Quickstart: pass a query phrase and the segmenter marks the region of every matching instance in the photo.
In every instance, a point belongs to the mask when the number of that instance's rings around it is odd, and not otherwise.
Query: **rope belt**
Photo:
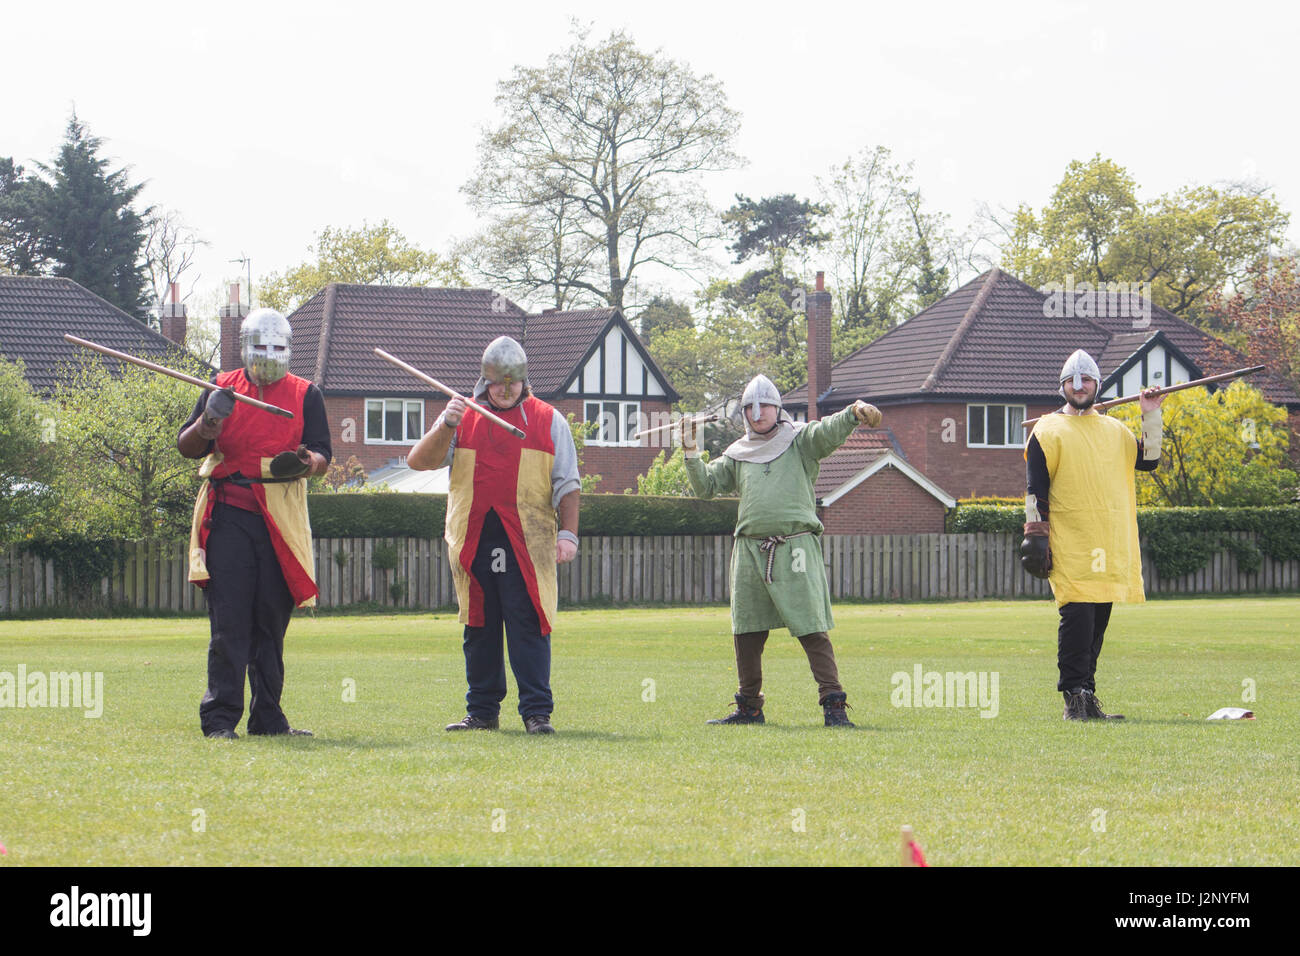
[[[767,558],[764,579],[765,583],[773,583],[772,573],[776,548],[792,538],[808,535],[815,535],[816,532],[806,530],[786,535],[758,536],[744,535],[748,537],[760,541],[759,549],[767,554]]]

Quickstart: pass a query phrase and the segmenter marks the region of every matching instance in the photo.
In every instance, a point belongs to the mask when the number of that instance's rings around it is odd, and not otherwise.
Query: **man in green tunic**
[[[730,572],[732,625],[739,682],[735,712],[713,724],[764,724],[761,657],[770,629],[786,626],[803,646],[818,685],[825,726],[853,726],[846,716],[846,695],[840,683],[833,648],[826,633],[834,626],[820,543],[823,526],[817,518],[814,487],[822,459],[834,452],[860,423],[878,427],[882,417],[878,409],[861,401],[819,422],[797,423],[782,409],[779,389],[762,374],[748,384],[741,400],[747,435],[729,446],[719,459],[706,463],[701,460],[693,427],[684,425],[682,438],[688,477],[697,496],[705,500],[720,494],[739,493],[740,501]]]

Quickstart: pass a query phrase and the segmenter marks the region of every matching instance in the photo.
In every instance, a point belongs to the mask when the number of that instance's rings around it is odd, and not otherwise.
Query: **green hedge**
[[[711,535],[732,534],[736,526],[739,498],[703,500],[694,498],[607,494],[592,494],[581,497],[580,534],[595,536]]]
[[[1157,570],[1164,576],[1175,577],[1201,570],[1215,551],[1225,548],[1234,554],[1242,571],[1252,573],[1260,567],[1262,554],[1281,562],[1300,559],[1300,506],[1284,506],[1243,508],[1138,508],[1138,527]],[[949,514],[946,527],[949,533],[1023,533],[1024,507],[971,506],[958,508]],[[1228,537],[1226,532],[1255,532],[1258,545]]]
[[[981,532],[1018,534],[1023,532],[1025,510],[1023,506],[963,505],[948,513],[945,524],[945,531],[952,534],[968,534]]]
[[[442,537],[445,520],[446,496],[429,494],[384,493],[376,494],[343,494],[322,493],[308,495],[308,504],[313,536],[329,538],[372,537],[410,537],[434,539]]]
[[[703,501],[693,498],[641,496],[614,494],[582,495],[579,525],[581,536],[731,534],[736,526],[738,499],[718,499]],[[407,537],[441,538],[444,530],[446,499],[444,495],[395,493],[389,494],[309,494],[309,507],[313,534],[317,537]]]

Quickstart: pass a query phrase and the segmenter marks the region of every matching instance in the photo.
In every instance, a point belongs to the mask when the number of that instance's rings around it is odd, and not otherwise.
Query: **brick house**
[[[909,464],[903,456],[897,440],[887,428],[870,429],[858,428],[834,454],[823,460],[815,488],[819,515],[827,534],[898,534],[943,533],[946,512],[955,506],[955,500]]]
[[[961,497],[993,495],[1014,497],[1024,495],[1023,421],[1060,408],[1056,377],[1068,354],[1081,347],[1096,359],[1103,377],[1102,398],[1133,394],[1144,386],[1173,384],[1247,365],[1247,360],[1195,326],[1135,296],[1039,291],[995,267],[831,367],[829,358],[830,296],[819,289],[809,300],[810,383],[792,390],[782,398],[795,418],[833,412],[860,398],[880,407],[905,462],[935,485]],[[1279,377],[1261,373],[1250,380],[1270,402],[1289,408],[1294,423],[1300,413],[1300,397]]]
[[[492,290],[414,288],[330,283],[288,317],[294,333],[291,371],[318,384],[324,394],[337,463],[355,455],[369,474],[401,460],[445,408],[446,396],[373,354],[380,347],[458,391],[468,395],[479,377],[482,349],[500,334],[518,339],[528,352],[530,381],[535,395],[581,421],[597,422],[597,432],[586,440],[583,473],[602,475],[596,491],[623,492],[648,468],[659,449],[630,436],[658,416],[666,416],[678,397],[621,313],[612,308],[531,314]],[[222,368],[239,367],[237,330],[241,312],[229,307],[222,321]]]
[[[183,342],[185,333],[184,306],[176,302],[176,292],[173,288],[173,302],[163,307],[163,335],[68,278],[0,275],[0,355],[10,360],[23,360],[26,379],[36,393],[46,397],[53,393],[60,365],[73,365],[92,355],[112,369],[121,364],[117,359],[100,355],[62,340],[65,332],[163,365],[174,364],[183,354],[177,343]]]

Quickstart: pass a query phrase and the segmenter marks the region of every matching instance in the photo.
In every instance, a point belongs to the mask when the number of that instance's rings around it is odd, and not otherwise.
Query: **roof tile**
[[[62,336],[67,333],[162,364],[174,364],[183,356],[193,358],[165,337],[70,279],[54,277],[0,276],[0,355],[25,362],[27,379],[36,391],[47,394],[53,391],[59,366],[72,364],[93,353],[63,340]],[[120,364],[119,360],[98,356],[111,368]]]

